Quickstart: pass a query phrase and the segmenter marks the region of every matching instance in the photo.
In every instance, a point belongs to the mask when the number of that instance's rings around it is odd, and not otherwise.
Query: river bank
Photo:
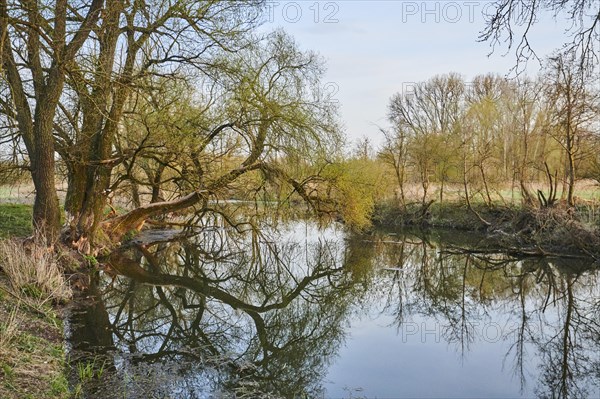
[[[502,206],[490,207],[481,205],[470,208],[463,204],[449,202],[444,204],[430,203],[424,206],[416,204],[404,208],[387,203],[377,205],[372,220],[375,227],[390,229],[395,229],[404,227],[439,228],[476,232],[482,236],[481,244],[483,248],[494,248],[500,250],[508,250],[534,256],[558,255],[589,257],[597,262],[600,260],[600,213],[597,206],[578,206],[574,208],[557,207],[533,208],[535,207]]]
[[[42,304],[35,306],[14,293],[11,284],[5,274],[0,271],[0,397],[7,399],[37,398],[48,399],[59,399],[71,397],[66,376],[66,359],[64,342],[62,317],[60,307],[49,304]]]
[[[481,206],[470,210],[466,207],[450,203],[440,205],[433,203],[425,209],[419,205],[403,210],[397,207],[378,205],[373,218],[374,228],[396,233],[405,226],[427,230],[442,228],[433,234],[443,234],[450,247],[445,250],[460,249],[504,252],[517,256],[553,256],[590,258],[589,264],[597,262],[600,238],[597,217],[593,209],[584,208],[572,210],[557,208],[530,209],[502,207],[490,208]],[[67,375],[71,369],[83,373],[93,369],[87,366],[69,365],[65,350],[61,308],[56,301],[40,299],[40,293],[34,289],[17,290],[2,271],[5,260],[1,260],[0,267],[0,337],[0,398],[40,398],[57,399],[77,396],[77,382],[69,384]],[[30,207],[23,205],[12,205],[0,204],[0,210],[6,223],[0,236],[13,237],[30,231]],[[459,235],[452,231],[471,232],[468,242],[459,240]],[[28,255],[21,258],[36,257]]]
[[[31,234],[31,206],[22,204],[0,204],[0,398],[7,399],[37,398],[48,399],[60,399],[72,397],[67,378],[67,360],[63,330],[63,313],[66,291],[56,291],[67,289],[66,285],[54,286],[56,281],[64,282],[62,274],[50,276],[48,262],[53,263],[54,255],[47,251],[25,250],[22,240],[17,239]]]

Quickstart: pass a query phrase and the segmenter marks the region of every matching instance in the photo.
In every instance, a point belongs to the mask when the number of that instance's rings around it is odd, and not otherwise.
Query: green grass
[[[0,256],[1,260],[0,281],[0,399],[20,399],[24,398],[45,399],[65,399],[71,396],[65,373],[65,348],[63,344],[63,325],[53,301],[57,289],[61,287],[68,288],[53,253],[48,252],[47,247],[40,245],[30,245],[26,251],[18,241],[0,239]],[[29,214],[27,207],[4,205],[0,209],[12,216],[12,221],[20,219],[15,216],[15,208],[25,214]],[[15,225],[6,223],[7,217],[2,220],[4,227],[9,226],[15,235]],[[23,216],[20,220],[30,220]],[[9,234],[4,229],[3,234]],[[51,283],[46,288],[45,283]]]
[[[11,237],[22,237],[31,235],[32,231],[32,208],[30,205],[12,204],[0,204],[0,238]]]
[[[20,399],[24,398],[41,399],[66,399],[72,397],[65,372],[65,349],[62,336],[63,327],[53,308],[47,304],[44,308],[44,314],[40,314],[40,310],[34,310],[9,293],[10,285],[4,275],[0,272],[0,341],[0,399]]]
[[[69,386],[67,378],[64,374],[59,374],[51,380],[50,385],[50,397],[57,397],[61,398],[69,395]]]

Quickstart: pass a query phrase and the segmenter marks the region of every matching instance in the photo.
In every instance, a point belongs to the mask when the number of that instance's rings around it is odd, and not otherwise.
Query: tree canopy
[[[336,117],[336,104],[325,97],[320,80],[325,68],[317,54],[300,50],[291,37],[280,31],[260,36],[255,29],[262,21],[263,3],[256,1],[235,2],[172,0],[134,1],[35,1],[17,2],[2,0],[0,4],[2,59],[0,118],[9,128],[3,137],[31,173],[36,191],[33,225],[51,241],[58,237],[60,218],[55,173],[60,167],[68,184],[65,206],[68,227],[62,237],[88,253],[101,226],[114,239],[132,229],[139,229],[147,218],[195,206],[197,212],[214,210],[214,201],[234,198],[249,199],[266,198],[292,199],[296,195],[318,211],[315,201],[326,183],[319,175],[341,149],[343,138]],[[127,212],[107,217],[106,210],[116,192],[131,200]]]

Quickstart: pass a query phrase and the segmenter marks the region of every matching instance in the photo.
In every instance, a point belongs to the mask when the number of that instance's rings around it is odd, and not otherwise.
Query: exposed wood
[[[202,201],[206,201],[205,193],[201,192],[194,192],[177,200],[171,201],[153,203],[139,207],[134,210],[123,215],[108,220],[103,223],[104,230],[113,238],[118,239],[126,233],[132,230],[139,231],[143,227],[146,220],[154,216],[161,214],[177,211],[191,207]]]

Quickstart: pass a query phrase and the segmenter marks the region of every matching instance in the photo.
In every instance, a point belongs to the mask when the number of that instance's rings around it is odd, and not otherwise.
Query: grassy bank
[[[71,397],[66,376],[63,330],[59,304],[67,301],[71,294],[55,254],[42,245],[26,244],[22,240],[4,239],[0,241],[0,398],[7,399],[37,398],[57,399]],[[8,231],[3,230],[3,236],[12,235],[28,230],[24,220],[31,220],[20,216],[27,212],[25,208],[1,206],[3,210],[9,209],[15,223]]]
[[[0,238],[11,237],[23,237],[31,235],[32,231],[32,205],[16,204],[6,204],[0,203]]]
[[[379,204],[376,208],[373,218],[374,225],[389,228],[398,228],[406,226],[417,226],[425,228],[443,228],[479,232],[483,237],[487,237],[488,245],[500,248],[521,248],[528,252],[541,255],[548,253],[578,254],[600,260],[600,213],[597,205],[581,205],[570,209],[562,206],[542,208],[515,206],[501,206],[491,207],[480,204],[475,205],[470,209],[465,205],[455,202],[447,202],[443,204],[431,203],[424,207],[418,203],[404,208],[388,203]]]
[[[68,384],[65,373],[65,357],[62,322],[55,309],[50,305],[33,308],[11,293],[10,284],[4,273],[0,273],[0,397],[5,399],[42,398],[66,398],[70,397]]]

